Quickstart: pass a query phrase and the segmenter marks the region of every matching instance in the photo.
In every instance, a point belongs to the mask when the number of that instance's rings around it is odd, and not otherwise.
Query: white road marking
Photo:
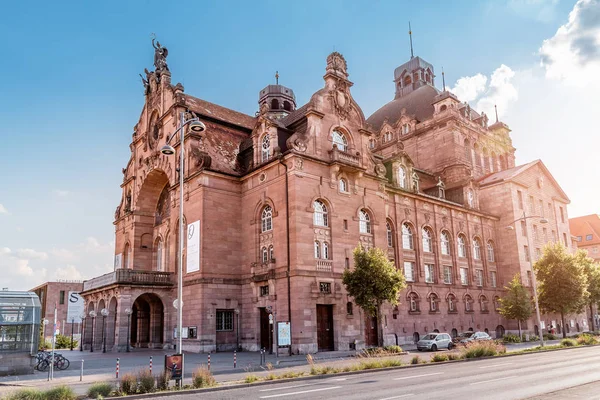
[[[476,385],[486,383],[503,380],[517,377],[517,375],[512,375],[514,376],[510,376],[493,379],[484,381],[474,382],[469,385]]]
[[[405,394],[403,395],[402,395],[380,399],[381,400],[390,400],[397,399],[409,396],[413,396],[415,394]]]
[[[341,386],[335,386],[331,387],[328,387],[316,389],[302,391],[287,393],[272,395],[260,397],[260,399],[264,399],[278,397],[295,395],[313,392],[328,390],[337,389],[341,388]]]
[[[500,363],[502,364],[498,364],[492,365],[479,367],[480,369],[493,368],[501,366],[510,365],[514,364],[512,363]]]
[[[260,392],[264,392],[280,390],[284,390],[294,388],[315,385],[313,384],[301,384],[299,385],[295,385],[283,387],[281,387],[266,389],[259,390]]]
[[[334,379],[330,379],[330,381],[344,381],[348,379],[346,378],[338,378]]]
[[[443,372],[438,372],[440,373],[432,373],[426,374],[416,375],[405,377],[394,378],[394,380],[402,380],[415,378],[428,376],[439,375],[443,374]]]

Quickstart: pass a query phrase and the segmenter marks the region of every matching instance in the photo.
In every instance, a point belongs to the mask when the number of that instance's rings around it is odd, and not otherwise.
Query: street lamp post
[[[74,323],[75,319],[73,318],[72,317],[71,324],[72,330],[71,334],[71,338],[70,349],[72,352],[73,348],[73,341],[74,327]]]
[[[96,312],[92,310],[89,314],[92,319],[92,333],[90,353],[94,351],[94,344],[95,328],[95,324]]]
[[[235,310],[236,318],[236,351],[239,351],[239,317],[240,311],[237,307]]]
[[[103,352],[104,353],[106,353],[106,341],[105,322],[106,318],[109,314],[109,311],[105,308],[104,307],[101,311],[101,314],[103,318],[103,326],[102,330],[103,330],[102,334]]]
[[[177,310],[178,310],[177,336],[179,353],[183,354],[182,343],[182,313],[183,303],[182,299],[183,273],[183,254],[184,232],[183,210],[184,202],[184,169],[185,147],[184,145],[185,135],[184,127],[189,124],[190,131],[201,132],[206,130],[206,126],[197,118],[185,119],[185,112],[180,112],[180,126],[171,136],[167,138],[165,145],[161,149],[161,154],[168,155],[175,155],[175,149],[169,144],[176,134],[180,133],[180,147],[179,186],[180,191],[179,202],[179,246],[178,269],[178,294],[177,298],[178,304]],[[183,376],[183,366],[182,362],[182,378]]]
[[[85,336],[85,327],[84,322],[85,324],[86,315],[87,314],[83,313],[80,315],[81,321],[81,326],[80,345],[80,350],[82,353],[83,349],[83,344]]]
[[[130,323],[131,315],[133,312],[133,310],[129,307],[125,309],[125,314],[126,314],[128,319],[127,330],[127,347],[126,352],[130,352]]]
[[[539,306],[537,288],[537,281],[535,272],[533,268],[533,257],[529,234],[531,233],[527,224],[527,219],[536,218],[540,218],[540,223],[543,224],[549,223],[547,219],[541,216],[527,216],[524,208],[523,212],[523,216],[513,221],[507,228],[512,230],[516,229],[511,225],[518,221],[525,221],[526,227],[526,235],[528,251],[528,256],[531,268],[532,282],[536,312],[537,321],[540,335],[541,347],[545,346],[541,321],[540,309]]]

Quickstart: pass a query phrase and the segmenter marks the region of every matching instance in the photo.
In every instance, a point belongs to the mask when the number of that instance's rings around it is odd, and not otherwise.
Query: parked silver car
[[[491,336],[489,336],[486,332],[482,332],[478,331],[479,332],[472,332],[468,335],[462,339],[460,341],[461,344],[466,344],[470,342],[477,341],[483,341],[492,340]]]
[[[417,343],[417,347],[418,351],[428,350],[435,351],[439,349],[446,349],[451,350],[454,346],[451,337],[448,333],[429,333],[421,338]]]

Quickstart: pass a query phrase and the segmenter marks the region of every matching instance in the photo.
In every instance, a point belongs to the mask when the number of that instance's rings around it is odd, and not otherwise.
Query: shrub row
[[[77,396],[71,388],[66,386],[60,386],[43,391],[35,389],[22,389],[18,391],[12,393],[5,397],[6,400],[76,400]]]

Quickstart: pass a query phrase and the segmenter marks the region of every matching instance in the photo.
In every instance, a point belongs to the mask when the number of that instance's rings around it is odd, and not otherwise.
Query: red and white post
[[[149,367],[150,373],[152,373],[152,356],[150,356]]]
[[[118,357],[116,360],[116,377],[118,380],[119,376],[119,368],[120,360]]]

